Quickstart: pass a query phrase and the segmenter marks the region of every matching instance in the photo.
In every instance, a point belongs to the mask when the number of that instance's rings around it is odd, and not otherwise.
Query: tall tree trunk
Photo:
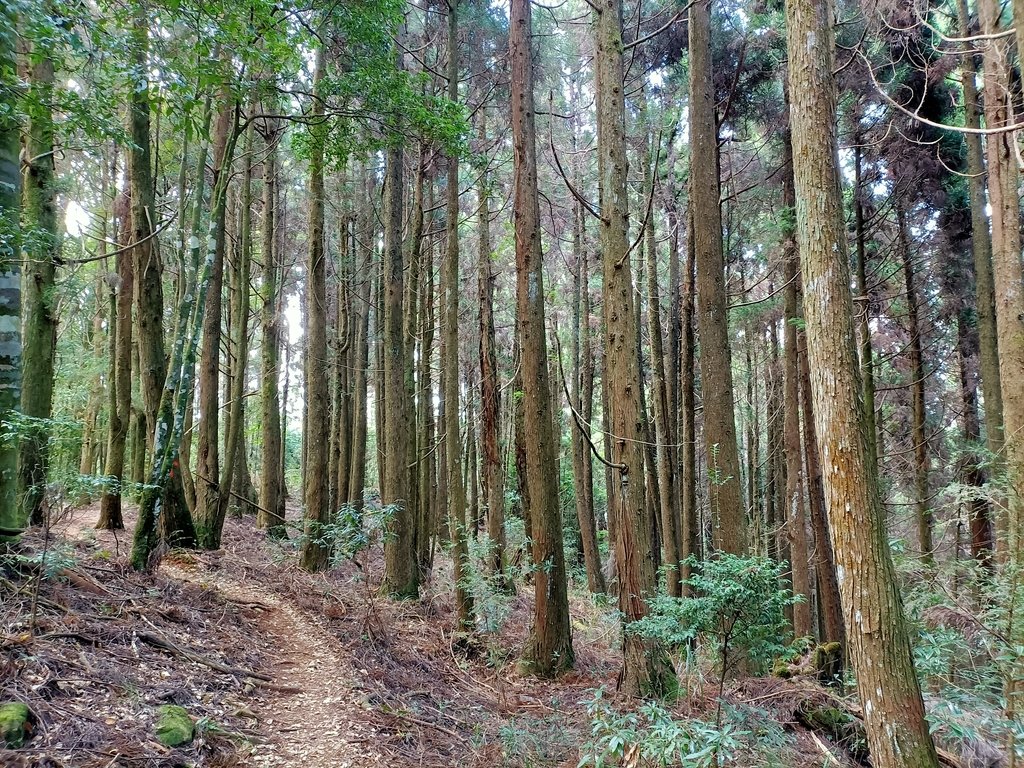
[[[572,667],[574,660],[570,625],[557,476],[551,469],[556,466],[556,448],[553,426],[545,325],[543,266],[537,174],[531,8],[528,0],[512,0],[510,7],[511,105],[514,159],[514,202],[513,217],[515,230],[517,325],[520,346],[527,489],[533,563],[544,565],[534,572],[534,612],[532,629],[523,652],[523,664],[531,673],[549,677]]]
[[[650,522],[645,502],[644,455],[638,428],[641,422],[636,317],[634,307],[628,236],[626,177],[627,173],[622,42],[622,0],[601,0],[596,4],[595,47],[595,87],[597,99],[598,171],[601,205],[600,232],[604,279],[605,373],[609,419],[608,431],[614,435],[607,458],[614,465],[610,515],[615,518],[615,556],[619,582],[619,607],[625,623],[624,660],[620,688],[629,695],[657,696],[674,695],[677,684],[667,653],[660,643],[629,632],[629,624],[644,617],[656,589]]]
[[[978,356],[979,343],[978,330],[974,323],[976,317],[968,305],[964,304],[957,314],[958,370],[963,412],[962,429],[965,451],[961,464],[960,471],[963,483],[977,491],[968,501],[971,555],[983,568],[992,568],[993,532],[989,501],[984,497],[982,489],[986,481],[986,474],[978,450],[981,445],[980,421],[977,397],[978,377],[974,362]]]
[[[768,350],[766,400],[767,419],[766,490],[766,510],[765,514],[766,530],[765,542],[766,554],[773,562],[781,562],[779,542],[781,534],[786,532],[786,518],[787,460],[784,431],[785,391],[785,364],[779,354],[778,323],[772,320],[768,325]]]
[[[1021,255],[1019,180],[1014,132],[1007,131],[986,136],[989,197],[992,212],[992,258],[998,353],[1003,412],[1003,432],[1007,487],[1004,518],[997,537],[997,554],[1001,555],[1010,573],[1017,574],[1024,563],[1024,385],[1024,297]],[[1013,124],[1016,119],[1010,98],[1012,78],[1006,38],[991,37],[984,46],[984,102],[987,128],[993,129]],[[1017,717],[1024,695],[1024,660],[1018,659],[1005,676],[1006,715],[1011,720]],[[982,33],[993,34],[1001,30],[998,18],[1001,7],[995,0],[984,0],[980,4]],[[1006,631],[1014,643],[1024,642],[1024,622],[1015,613]],[[1013,6],[1017,43],[1024,42],[1024,6],[1016,0]],[[1015,754],[1015,740],[1012,734],[1008,737],[1008,754]]]
[[[248,355],[249,309],[250,305],[249,284],[251,253],[251,235],[253,126],[251,122],[246,131],[242,185],[239,204],[241,209],[239,229],[234,268],[236,301],[232,303],[234,312],[232,334],[234,356],[228,401],[228,417],[226,421],[225,456],[220,482],[217,519],[221,527],[224,521],[240,466],[245,464],[244,443],[244,394]]]
[[[138,570],[151,567],[159,560],[161,540],[174,546],[182,535],[194,535],[187,512],[179,519],[170,519],[169,514],[184,507],[180,481],[180,449],[190,389],[195,375],[196,361],[208,293],[216,259],[217,242],[216,227],[226,202],[226,175],[212,189],[210,225],[206,240],[205,256],[199,274],[192,276],[179,304],[174,343],[157,415],[154,424],[154,439],[151,468],[139,507],[139,515],[133,538],[131,565]],[[231,130],[223,156],[230,158],[233,154],[237,131]],[[180,528],[182,521],[188,521],[188,531]],[[145,31],[144,20],[137,19],[140,28]]]
[[[281,254],[277,246],[277,146],[278,136],[273,126],[268,124],[265,130],[267,149],[263,164],[263,212],[261,250],[263,264],[261,324],[262,328],[260,401],[261,405],[261,421],[260,509],[257,516],[257,525],[273,537],[285,536],[285,504],[281,470],[283,459],[283,437],[281,431],[281,407],[279,392],[281,331],[278,288]]]
[[[50,419],[52,415],[57,322],[55,285],[56,279],[56,261],[60,256],[61,238],[57,214],[53,115],[51,106],[54,87],[54,60],[46,51],[34,50],[30,44],[24,52],[24,70],[35,106],[29,111],[24,134],[22,174],[22,217],[25,227],[31,234],[23,243],[26,262],[23,274],[22,301],[22,380],[31,384],[21,389],[21,415],[35,420],[20,438],[18,493],[21,499],[22,516],[35,526],[44,523],[46,485],[49,454]]]
[[[648,320],[651,343],[652,393],[654,416],[658,486],[662,552],[662,564],[666,569],[666,588],[670,596],[677,597],[681,595],[679,555],[679,532],[677,524],[678,490],[676,474],[676,457],[672,431],[670,427],[669,393],[667,388],[661,311],[657,269],[656,235],[653,214],[647,218],[644,230],[644,238],[647,261]],[[659,147],[655,146],[655,137],[650,126],[650,118],[645,97],[643,108],[647,125],[645,140],[647,158],[643,158],[644,188],[646,196],[653,201],[655,184],[654,173]]]
[[[220,457],[219,452],[220,426],[220,358],[223,312],[223,292],[227,213],[226,201],[232,158],[226,154],[233,125],[234,106],[225,90],[220,96],[220,103],[214,130],[212,199],[220,195],[226,204],[211,209],[211,228],[214,239],[214,258],[203,319],[201,355],[198,378],[198,401],[200,417],[196,430],[198,438],[197,452],[195,524],[198,546],[203,549],[219,549],[223,519],[220,515]]]
[[[22,346],[20,322],[21,304],[21,259],[18,251],[21,203],[20,199],[21,177],[19,166],[20,127],[14,110],[2,110],[0,114],[0,421],[5,421],[20,407]],[[0,544],[15,538],[23,531],[26,521],[22,519],[17,497],[18,479],[18,450],[16,441],[0,440]],[[15,48],[16,26],[14,9],[9,5],[0,10],[0,68],[7,72],[16,72]]]
[[[368,421],[367,411],[368,395],[369,332],[370,304],[374,282],[373,275],[377,273],[374,244],[375,232],[373,210],[369,200],[373,198],[376,190],[375,176],[368,173],[364,164],[360,166],[361,188],[366,190],[368,199],[362,201],[357,212],[355,245],[359,257],[357,274],[359,278],[357,285],[353,287],[357,292],[354,316],[352,408],[353,414],[353,443],[350,455],[349,479],[347,484],[349,504],[362,510],[366,468]]]
[[[681,557],[684,592],[688,591],[685,585],[691,574],[691,559],[701,557],[701,541],[700,512],[698,505],[696,489],[698,478],[696,459],[697,450],[696,429],[694,301],[695,295],[695,247],[694,243],[692,209],[687,214],[688,235],[686,239],[687,253],[685,267],[684,285],[681,302],[681,337],[680,400],[681,419],[680,440],[682,447],[680,479],[682,524],[681,531],[682,550]]]
[[[846,636],[835,559],[830,535],[821,467],[817,443],[810,374],[807,363],[806,337],[802,330],[797,335],[800,404],[802,409],[803,439],[806,488],[814,541],[813,552],[817,578],[819,611],[825,641],[843,643]]]
[[[934,526],[933,515],[929,501],[928,443],[926,429],[925,378],[918,297],[915,285],[915,273],[911,251],[909,245],[905,215],[901,203],[897,202],[896,207],[899,249],[901,253],[908,311],[907,315],[909,342],[908,359],[910,370],[910,383],[912,395],[912,419],[911,432],[914,451],[915,505],[919,549],[923,564],[930,565],[934,562],[933,530]]]
[[[385,253],[384,257],[382,347],[382,389],[376,393],[383,399],[384,434],[377,433],[384,452],[382,500],[389,508],[385,549],[384,589],[391,597],[402,599],[417,597],[419,590],[418,569],[415,556],[415,512],[410,506],[411,494],[408,450],[404,450],[411,426],[409,416],[410,403],[409,384],[406,379],[408,351],[403,326],[404,275],[405,267],[402,240],[404,187],[403,174],[404,159],[403,138],[395,134],[386,153],[384,226]],[[457,438],[454,446],[449,442],[448,451],[457,451]],[[457,411],[453,416],[457,422]]]
[[[794,595],[802,596],[804,600],[793,605],[793,626],[795,637],[812,636],[810,579],[804,497],[803,454],[801,444],[797,324],[802,321],[798,271],[800,255],[797,250],[796,233],[790,225],[783,233],[784,241],[784,448],[786,461],[785,514],[790,555],[792,590]],[[784,135],[784,151],[783,202],[792,211],[796,206],[793,173],[792,142],[791,131],[787,128]]]
[[[129,239],[134,257],[136,316],[140,387],[142,395],[144,433],[149,454],[156,466],[156,432],[161,401],[164,396],[168,370],[164,339],[164,305],[162,281],[163,270],[155,240],[154,226],[157,220],[154,186],[151,167],[152,160],[150,130],[149,61],[148,15],[143,4],[135,9],[132,33],[134,71],[138,80],[132,87],[129,131],[132,139],[128,167],[131,206]],[[182,490],[182,474],[176,445],[173,466],[167,468],[164,498],[160,500],[160,512],[150,521],[140,519],[136,531],[144,533],[139,543],[144,550],[148,535],[145,531],[150,522],[158,524],[159,530],[152,532],[170,544],[187,547],[195,543],[193,524]],[[143,452],[139,449],[139,466],[147,480],[150,473],[146,470]]]
[[[875,768],[937,768],[938,761],[928,728],[884,526],[876,470],[871,466],[862,414],[863,404],[853,326],[849,268],[838,167],[833,7],[831,0],[786,0],[794,175],[797,204],[797,238],[806,293],[804,303],[817,440],[824,468],[825,491],[850,652],[863,708],[869,752]]]
[[[329,446],[330,402],[327,366],[327,307],[324,217],[324,125],[314,125],[309,170],[309,243],[305,299],[308,336],[305,345],[306,399],[308,417],[303,435],[306,459],[304,470],[304,520],[305,538],[300,559],[301,566],[310,572],[327,568],[331,549],[324,539],[323,526],[330,522],[329,497]],[[324,45],[317,52],[313,89],[315,96],[313,110],[314,117],[323,115],[323,103],[320,97],[326,63]]]
[[[134,260],[130,251],[119,250],[116,259],[118,281],[116,289],[111,289],[111,313],[110,337],[111,373],[109,380],[109,416],[107,459],[104,471],[107,481],[100,499],[100,514],[96,528],[111,530],[123,529],[122,500],[125,481],[125,450],[131,416],[131,400],[132,314],[134,275]]]
[[[442,325],[442,366],[444,373],[443,391],[446,416],[445,429],[448,525],[452,543],[453,575],[457,616],[458,633],[471,633],[475,626],[472,594],[465,583],[469,566],[467,531],[466,489],[462,472],[462,449],[459,410],[460,373],[459,364],[459,215],[459,165],[457,155],[451,154],[447,159],[446,230],[446,247],[443,266],[443,278],[445,286]],[[459,73],[458,40],[458,1],[450,0],[448,7],[448,98],[457,102]],[[472,417],[467,419],[467,430],[472,431]]]
[[[979,360],[985,420],[985,433],[988,449],[997,462],[1002,462],[1003,437],[1002,414],[1002,400],[995,307],[992,255],[992,237],[985,209],[986,203],[985,162],[981,136],[975,133],[965,133],[964,138],[967,149],[967,164],[971,219],[971,240],[975,277],[975,291],[979,347]],[[978,69],[976,57],[973,53],[964,58],[962,82],[965,108],[965,126],[974,129],[981,127],[981,105],[977,88]],[[958,0],[958,17],[960,36],[967,38],[970,34],[970,17],[966,0]]]
[[[492,263],[493,255],[490,234],[490,201],[491,193],[489,175],[484,167],[479,183],[478,230],[479,234],[478,285],[480,328],[480,369],[481,373],[480,394],[483,487],[487,512],[487,532],[490,549],[488,553],[488,570],[500,588],[507,589],[513,586],[506,571],[504,517],[504,489],[500,441],[500,394],[496,352],[494,306],[495,276]],[[486,118],[487,109],[481,109],[479,128],[481,151],[486,151],[488,142]]]
[[[726,552],[741,553],[746,549],[746,523],[742,501],[740,471],[735,422],[733,381],[729,340],[718,165],[718,132],[713,93],[710,30],[710,0],[698,0],[689,9],[691,164],[691,200],[696,266],[697,311],[701,344],[700,360],[704,407],[703,412],[705,452],[709,477],[709,495],[715,547]]]
[[[572,443],[575,504],[589,589],[592,593],[604,593],[606,588],[598,543],[593,493],[593,465],[590,446],[590,424],[593,408],[594,368],[590,328],[589,255],[584,248],[584,212],[578,200],[573,207],[573,248],[576,264],[574,275],[573,297],[572,370],[570,400],[580,422],[570,428]]]
[[[417,539],[417,560],[421,574],[430,573],[432,566],[433,543],[436,537],[436,487],[438,483],[438,467],[446,468],[446,464],[440,460],[435,447],[437,436],[434,406],[435,400],[433,385],[435,306],[434,275],[434,238],[430,237],[427,247],[420,252],[423,261],[420,273],[421,286],[419,327],[420,349],[418,383],[420,391],[420,400],[417,415],[417,432],[420,437],[424,451],[419,477],[417,528],[420,533]]]
[[[877,469],[879,460],[875,437],[876,429],[875,398],[874,367],[871,325],[871,302],[867,279],[867,236],[863,197],[866,193],[862,170],[862,143],[857,132],[854,147],[854,206],[856,250],[855,290],[859,306],[857,310],[858,323],[859,359],[864,406],[863,415],[866,433],[870,436],[867,444],[869,463]]]

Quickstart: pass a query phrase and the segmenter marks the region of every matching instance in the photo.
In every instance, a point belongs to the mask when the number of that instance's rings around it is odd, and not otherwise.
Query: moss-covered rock
[[[27,705],[20,702],[5,702],[0,705],[0,740],[9,748],[19,748],[31,737],[33,722],[32,714]]]
[[[190,743],[194,736],[194,724],[186,709],[177,705],[163,705],[157,709],[157,719],[155,733],[159,742],[169,747],[177,747]]]

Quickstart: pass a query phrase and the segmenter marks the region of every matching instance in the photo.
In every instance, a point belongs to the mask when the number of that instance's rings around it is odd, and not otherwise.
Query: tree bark
[[[330,547],[325,538],[324,526],[331,521],[329,505],[329,449],[330,399],[327,366],[327,306],[324,216],[324,125],[315,125],[311,127],[312,137],[309,170],[309,243],[305,299],[307,328],[307,336],[304,349],[306,377],[306,403],[308,415],[303,435],[306,459],[304,467],[304,524],[305,538],[299,564],[308,571],[325,570],[330,559]],[[313,89],[315,96],[313,110],[314,117],[323,115],[323,103],[320,97],[326,62],[324,45],[317,52]]]
[[[480,340],[479,344],[480,364],[480,403],[482,454],[482,476],[487,518],[487,531],[489,547],[487,568],[498,587],[505,590],[514,588],[508,576],[505,549],[504,479],[501,462],[500,425],[501,405],[496,350],[494,310],[495,276],[492,263],[494,257],[490,234],[490,202],[491,192],[489,175],[485,166],[481,174],[479,184],[478,226],[479,238],[478,271],[478,285]],[[479,134],[481,151],[486,151],[488,140],[485,108],[480,111]]]
[[[1010,573],[1017,574],[1024,563],[1024,385],[1024,277],[1021,258],[1019,175],[1016,157],[1015,132],[988,134],[986,141],[990,207],[992,211],[992,258],[997,342],[1002,398],[1003,433],[1006,474],[1006,500],[997,537],[997,551]],[[1005,38],[991,37],[984,46],[984,97],[986,126],[991,129],[1013,124],[1017,119],[1010,98],[1012,78],[1008,43]],[[1024,694],[1024,661],[1018,659],[1005,674],[1006,715],[1013,721],[1021,707]],[[990,35],[1000,30],[999,17],[1001,6],[996,0],[979,2],[982,32]],[[1013,10],[1018,46],[1024,39],[1024,5],[1015,0]],[[1013,642],[1020,643],[1024,637],[1024,622],[1014,613],[1006,631]],[[1007,754],[1014,755],[1016,746],[1012,733],[1008,738]]]
[[[268,123],[265,129],[266,155],[263,162],[263,213],[261,246],[263,266],[261,322],[262,333],[260,402],[261,408],[261,420],[260,509],[257,515],[257,526],[267,531],[272,538],[285,536],[285,511],[283,481],[281,469],[283,450],[281,427],[281,406],[279,392],[281,334],[278,287],[281,255],[277,246],[277,147],[278,135],[274,126]]]
[[[710,0],[698,0],[689,9],[691,164],[691,199],[696,266],[697,312],[701,344],[700,366],[703,388],[705,458],[708,466],[710,510],[715,547],[728,553],[743,553],[746,549],[746,522],[742,502],[740,470],[735,421],[733,380],[729,339],[718,165],[718,134],[713,93],[710,33]]]
[[[800,255],[797,250],[795,223],[795,219],[789,221],[783,234],[784,264],[784,449],[786,464],[785,510],[791,569],[792,589],[794,596],[803,596],[803,601],[793,605],[794,636],[801,637],[812,635],[810,578],[804,496],[803,454],[801,440],[797,324],[802,322],[799,280],[798,276]],[[795,214],[796,202],[793,173],[792,142],[791,131],[787,128],[784,134],[784,151],[783,204]]]
[[[805,292],[804,308],[817,440],[824,470],[825,491],[850,652],[863,708],[872,764],[878,768],[937,768],[938,761],[925,717],[897,584],[885,533],[876,472],[870,464],[853,326],[849,268],[838,167],[833,21],[835,17],[832,0],[786,0],[794,175],[797,206],[797,235]]]
[[[389,508],[385,546],[384,590],[392,597],[400,599],[415,599],[419,592],[419,571],[415,556],[415,524],[414,511],[411,507],[411,474],[408,467],[409,452],[404,450],[411,426],[409,384],[406,379],[408,354],[403,326],[404,275],[405,265],[402,242],[404,183],[403,178],[404,155],[403,136],[393,135],[386,153],[385,181],[383,311],[382,337],[383,343],[383,390],[376,393],[383,398],[384,454],[382,500]],[[448,451],[457,450],[458,439],[453,446],[449,441]],[[457,411],[453,416],[457,425]]]
[[[459,283],[459,166],[457,154],[447,157],[446,246],[443,269],[445,288],[444,311],[442,325],[442,364],[444,372],[444,396],[446,411],[445,439],[448,500],[448,521],[452,545],[453,575],[457,616],[457,628],[460,633],[471,633],[475,627],[472,594],[465,583],[469,568],[466,491],[462,469],[463,457],[460,426],[459,311],[460,288]],[[450,0],[448,7],[448,98],[455,102],[458,97],[459,62],[458,53],[458,1]],[[467,430],[472,433],[471,419],[467,419]]]
[[[55,286],[56,282],[56,260],[60,257],[61,236],[57,213],[54,140],[55,130],[51,105],[54,91],[54,61],[47,51],[33,50],[30,44],[23,53],[25,74],[35,105],[28,113],[24,134],[22,174],[22,220],[29,235],[22,244],[26,262],[23,272],[22,303],[22,380],[31,384],[21,389],[21,415],[33,420],[20,437],[18,492],[21,500],[22,516],[35,526],[44,523],[46,488],[53,399],[57,323]]]
[[[20,128],[14,110],[0,111],[0,420],[7,420],[20,407],[22,342],[20,324],[22,281],[19,248],[21,174],[19,167]],[[23,531],[27,521],[22,519],[17,497],[18,477],[17,465],[18,451],[16,441],[0,440],[0,544],[16,538]],[[16,71],[15,51],[16,23],[13,7],[6,5],[0,12],[0,68],[8,72]]]
[[[678,598],[681,594],[679,554],[679,534],[676,511],[678,507],[678,491],[676,472],[676,456],[673,433],[670,427],[669,393],[667,389],[660,294],[658,283],[655,216],[647,216],[644,232],[647,267],[648,320],[651,344],[652,392],[658,485],[662,554],[662,565],[665,569],[667,593]],[[646,126],[645,142],[646,156],[643,160],[644,186],[645,196],[654,201],[654,172],[659,148],[655,144],[655,137],[650,126],[649,108],[645,97],[643,107]]]
[[[644,452],[639,442],[641,421],[636,318],[634,305],[628,236],[624,86],[621,0],[601,0],[596,4],[595,45],[595,87],[597,102],[598,173],[600,194],[600,232],[604,279],[605,375],[608,409],[608,430],[612,437],[607,459],[614,466],[612,494],[609,498],[610,516],[614,517],[615,555],[619,584],[619,606],[624,622],[624,667],[620,677],[620,689],[629,695],[673,696],[678,685],[668,656],[661,644],[627,631],[629,624],[644,617],[656,588],[650,521],[645,501]]]
[[[227,216],[226,203],[232,159],[226,154],[233,125],[234,105],[225,90],[219,96],[220,103],[214,129],[213,178],[211,195],[216,200],[219,188],[223,187],[220,197],[225,203],[210,210],[214,255],[202,327],[202,342],[198,384],[198,402],[200,417],[196,430],[198,437],[196,483],[196,503],[194,517],[198,546],[203,549],[219,549],[223,519],[220,515],[220,459],[219,448],[220,426],[220,358],[223,312],[223,290]]]
[[[121,250],[116,257],[118,282],[116,289],[111,288],[111,324],[110,329],[111,375],[109,379],[109,416],[107,460],[104,470],[107,481],[100,499],[100,515],[96,527],[100,529],[114,530],[123,529],[122,501],[125,482],[125,450],[131,416],[132,311],[134,276],[134,262],[131,252]]]
[[[687,214],[687,251],[681,305],[681,332],[680,403],[681,417],[680,440],[682,447],[680,481],[681,490],[682,544],[681,558],[684,593],[690,593],[685,585],[691,574],[690,560],[701,556],[701,538],[700,513],[697,500],[697,487],[696,392],[694,309],[695,287],[695,253],[691,210]]]
[[[517,324],[520,345],[526,474],[533,562],[534,602],[533,625],[523,653],[523,664],[531,673],[546,677],[553,676],[574,666],[574,653],[572,645],[557,477],[552,468],[556,466],[556,447],[553,425],[545,324],[543,266],[537,174],[531,8],[529,0],[512,0],[510,7],[511,107],[514,159],[514,228],[515,232]]]

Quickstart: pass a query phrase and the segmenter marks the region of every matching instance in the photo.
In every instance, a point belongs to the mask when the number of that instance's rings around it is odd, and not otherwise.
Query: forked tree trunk
[[[132,89],[129,124],[131,139],[128,168],[131,204],[129,241],[134,258],[136,315],[140,389],[142,394],[144,420],[140,419],[152,468],[159,464],[156,449],[157,428],[161,422],[159,415],[169,373],[165,351],[164,328],[163,268],[154,241],[154,225],[158,220],[153,179],[150,131],[150,102],[148,74],[149,23],[145,5],[135,8],[132,33],[133,70],[138,78]],[[149,533],[147,529],[150,522],[159,525],[151,533],[170,545],[188,547],[194,544],[195,535],[192,520],[184,497],[178,446],[174,446],[174,457],[163,478],[164,497],[159,501],[160,513],[151,521],[140,519],[136,530],[140,535],[140,552],[146,550]],[[153,474],[146,469],[145,452],[139,446],[135,453],[141,478],[149,482]],[[168,419],[173,420],[173,401],[167,405],[172,411]],[[179,316],[179,330],[184,331],[183,324]],[[156,542],[146,555],[148,561]],[[191,388],[191,374],[185,388]]]
[[[794,175],[797,204],[797,237],[805,289],[804,309],[816,430],[850,654],[858,684],[872,764],[877,768],[937,768],[938,761],[928,728],[884,526],[876,470],[870,465],[854,335],[849,270],[838,166],[833,8],[832,0],[786,0]]]

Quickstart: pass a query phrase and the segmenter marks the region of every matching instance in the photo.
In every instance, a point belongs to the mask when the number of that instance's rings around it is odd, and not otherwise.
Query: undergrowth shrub
[[[781,766],[794,741],[768,713],[750,707],[727,706],[723,709],[721,722],[717,723],[698,718],[676,718],[670,710],[655,702],[646,702],[636,709],[619,712],[606,697],[601,687],[586,705],[590,723],[590,737],[582,749],[578,768],[608,768],[619,765],[684,766],[688,768],[709,768],[730,763],[745,766]]]
[[[650,615],[629,625],[628,631],[660,641],[674,648],[690,648],[696,640],[710,647],[719,659],[719,674],[726,677],[731,669],[730,660],[740,656],[733,651],[741,648],[746,670],[753,673],[761,672],[768,668],[774,658],[785,652],[788,633],[785,608],[801,599],[784,587],[783,572],[786,565],[761,556],[741,556],[723,553],[710,560],[699,562],[693,558],[688,561],[693,571],[687,583],[693,596],[677,598],[661,593],[650,601]]]

